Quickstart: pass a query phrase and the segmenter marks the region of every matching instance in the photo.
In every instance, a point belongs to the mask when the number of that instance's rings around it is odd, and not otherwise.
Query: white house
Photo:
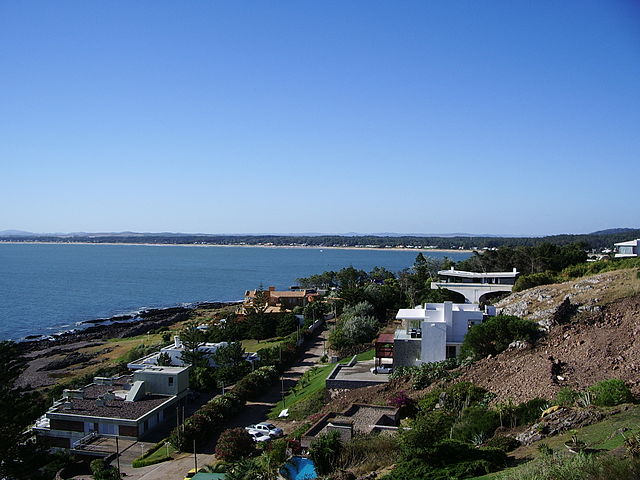
[[[162,353],[166,353],[170,357],[172,366],[185,366],[182,356],[186,348],[181,341],[179,336],[175,336],[172,344],[162,347],[159,351],[146,356],[127,364],[127,367],[132,370],[137,370],[142,369],[151,365],[157,365],[158,358]],[[228,342],[220,342],[218,343],[202,343],[197,350],[203,353],[208,362],[210,367],[215,367],[214,354],[219,348],[227,346]],[[260,358],[254,353],[247,353],[245,356],[247,361],[252,362]]]
[[[640,256],[640,238],[635,240],[627,241],[614,244],[617,250],[615,256],[617,258],[621,258],[636,257]]]
[[[442,303],[427,303],[411,309],[400,309],[395,318],[402,321],[402,327],[395,332],[393,350],[394,366],[411,366],[423,363],[434,362],[456,357],[463,342],[465,336],[470,327],[483,321],[486,315],[495,315],[495,307],[487,306],[483,312],[477,304],[455,304],[451,302]]]
[[[466,303],[477,303],[481,301],[482,297],[488,294],[496,292],[511,292],[516,279],[519,273],[515,268],[510,272],[485,272],[484,273],[455,270],[452,266],[451,269],[438,271],[440,278],[439,282],[431,282],[431,289],[445,288],[464,295]]]
[[[184,405],[184,398],[189,390],[189,367],[170,367],[148,366],[129,375],[117,377],[95,377],[93,383],[74,390],[64,390],[62,399],[57,400],[36,423],[32,430],[48,447],[70,449],[77,453],[100,436],[125,438],[134,440],[143,438],[151,431],[164,425],[175,425],[178,405]]]

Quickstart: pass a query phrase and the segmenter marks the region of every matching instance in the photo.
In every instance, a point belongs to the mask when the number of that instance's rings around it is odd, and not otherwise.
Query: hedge
[[[200,443],[205,441],[214,433],[221,431],[223,425],[244,406],[247,399],[251,399],[260,394],[278,378],[278,372],[274,366],[263,366],[248,374],[235,385],[231,392],[216,396],[200,408],[179,427],[174,428],[170,436],[171,443],[178,449],[182,451],[191,451],[193,447],[193,442]]]

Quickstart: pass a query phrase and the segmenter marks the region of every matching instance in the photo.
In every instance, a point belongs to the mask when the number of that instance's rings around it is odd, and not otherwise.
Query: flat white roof
[[[517,276],[520,273],[514,270],[515,271],[507,272],[488,272],[484,273],[476,272],[461,271],[457,270],[444,270],[438,271],[438,274],[444,276],[450,276],[468,278],[494,278],[498,277],[503,278],[508,278]]]
[[[399,309],[395,319],[419,320],[425,320],[425,310],[421,308],[416,309]]]
[[[637,240],[632,240],[624,242],[616,243],[613,245],[618,246],[638,246],[639,242],[640,244],[640,239],[635,239]]]

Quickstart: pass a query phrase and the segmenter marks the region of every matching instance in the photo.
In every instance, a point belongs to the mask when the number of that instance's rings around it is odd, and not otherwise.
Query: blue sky
[[[640,175],[640,3],[636,1],[321,1],[41,1],[0,1],[0,228],[36,231],[173,231],[214,233],[371,232],[538,234],[591,231],[618,226],[640,227],[638,187]]]

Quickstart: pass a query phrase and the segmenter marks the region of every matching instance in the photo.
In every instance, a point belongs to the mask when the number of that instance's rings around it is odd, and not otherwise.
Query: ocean
[[[165,246],[133,245],[32,244],[0,244],[0,340],[17,340],[33,334],[49,335],[75,328],[83,321],[136,312],[145,308],[158,308],[198,302],[240,300],[248,289],[271,286],[283,289],[295,284],[297,278],[350,266],[369,271],[375,266],[385,267],[395,272],[412,266],[417,251],[296,248]],[[469,253],[457,252],[449,253],[429,252],[424,255],[440,258],[446,256],[456,261],[469,257]]]

